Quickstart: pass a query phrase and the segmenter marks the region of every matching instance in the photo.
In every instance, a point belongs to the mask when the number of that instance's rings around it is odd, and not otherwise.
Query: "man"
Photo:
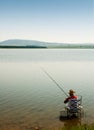
[[[76,116],[76,115],[78,112],[78,105],[77,96],[74,95],[75,91],[71,89],[70,91],[69,89],[69,97],[64,100],[64,103],[67,103],[67,106],[65,108],[67,111],[67,115],[68,117],[72,116]]]

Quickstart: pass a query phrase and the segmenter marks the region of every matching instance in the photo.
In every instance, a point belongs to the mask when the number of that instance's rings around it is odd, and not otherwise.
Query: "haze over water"
[[[41,68],[44,68],[59,84],[63,88],[66,93],[71,89],[74,89],[78,95],[82,95],[83,99],[83,104],[85,112],[85,116],[82,122],[92,123],[94,120],[94,83],[93,77],[94,77],[94,49],[0,49],[0,128],[7,128],[7,129],[12,127],[17,129],[18,128],[24,129],[27,128],[34,127],[37,125],[41,126],[45,129],[52,128],[56,128],[63,127],[64,123],[59,120],[60,111],[64,108],[63,100],[67,97],[61,91],[43,71]],[[80,124],[75,121],[74,122]],[[71,124],[72,122],[70,122],[70,126]]]

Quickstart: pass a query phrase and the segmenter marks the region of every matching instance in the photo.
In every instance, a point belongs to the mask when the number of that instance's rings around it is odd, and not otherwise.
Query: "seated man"
[[[69,89],[69,97],[64,100],[64,103],[68,103],[67,107],[66,107],[68,111],[68,112],[72,113],[76,113],[77,111],[77,96],[74,95],[75,91],[71,89],[70,91]]]

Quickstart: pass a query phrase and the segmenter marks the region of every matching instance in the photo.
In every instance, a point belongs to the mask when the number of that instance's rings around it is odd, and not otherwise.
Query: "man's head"
[[[75,91],[71,89],[70,88],[69,93],[70,97],[72,95],[74,95]]]

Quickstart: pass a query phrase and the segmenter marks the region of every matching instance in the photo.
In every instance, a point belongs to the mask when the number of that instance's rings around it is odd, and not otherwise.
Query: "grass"
[[[66,126],[58,130],[94,130],[94,124],[89,125],[85,124],[84,125],[78,126]]]

